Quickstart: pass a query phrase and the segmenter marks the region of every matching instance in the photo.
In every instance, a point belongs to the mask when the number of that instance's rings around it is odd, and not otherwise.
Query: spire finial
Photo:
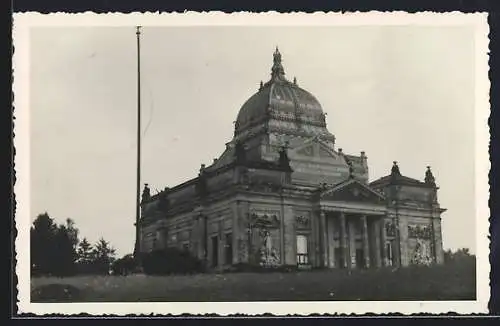
[[[272,77],[273,78],[279,78],[284,79],[285,72],[281,62],[282,62],[281,52],[280,54],[278,47],[276,45],[276,49],[273,55]]]
[[[263,81],[260,81],[259,89],[260,91],[263,87]]]
[[[401,175],[397,161],[393,161],[393,165],[391,171],[391,175]]]
[[[293,82],[294,85],[297,85],[297,79],[298,78],[294,77]]]

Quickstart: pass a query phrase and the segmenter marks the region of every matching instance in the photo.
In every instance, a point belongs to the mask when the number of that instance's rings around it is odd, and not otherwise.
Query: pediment
[[[301,145],[295,148],[290,151],[290,156],[297,158],[309,158],[314,157],[323,159],[326,158],[335,161],[342,161],[342,163],[345,163],[340,156],[331,149],[324,143],[320,140],[316,138],[311,138],[305,142]]]
[[[295,154],[299,156],[306,156],[311,157],[309,156],[314,156],[314,148],[313,144],[308,144],[310,145],[301,148],[295,151]]]
[[[323,200],[339,201],[356,202],[379,204],[384,203],[385,199],[383,195],[374,190],[367,186],[353,179],[352,179],[339,185],[334,186],[326,189],[321,192],[320,198]]]

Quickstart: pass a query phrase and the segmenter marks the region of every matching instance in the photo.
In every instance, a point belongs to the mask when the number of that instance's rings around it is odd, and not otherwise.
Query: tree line
[[[30,236],[31,272],[32,276],[50,275],[55,276],[69,276],[77,274],[108,274],[112,263],[115,259],[115,249],[106,241],[102,238],[93,245],[84,237],[79,239],[79,231],[76,227],[74,221],[68,218],[64,224],[57,224],[46,212],[37,216],[31,227]]]

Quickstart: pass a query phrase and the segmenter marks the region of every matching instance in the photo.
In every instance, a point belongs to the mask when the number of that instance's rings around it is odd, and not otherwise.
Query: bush
[[[142,256],[142,266],[145,274],[152,275],[186,274],[200,273],[205,271],[204,265],[202,261],[191,255],[188,251],[175,248],[165,248],[167,249],[153,251]]]
[[[129,254],[115,261],[111,266],[111,270],[114,275],[126,275],[131,274],[137,271],[139,268],[137,261],[131,254]]]
[[[295,265],[281,265],[270,267],[266,267],[258,265],[245,263],[237,263],[231,270],[236,272],[253,273],[268,273],[272,272],[287,273],[294,272],[298,271],[298,267]]]
[[[475,255],[471,254],[467,248],[463,248],[458,250],[454,252],[450,250],[445,251],[444,256],[444,260],[445,264],[460,264],[458,265],[465,264],[475,264],[475,259],[476,259]]]

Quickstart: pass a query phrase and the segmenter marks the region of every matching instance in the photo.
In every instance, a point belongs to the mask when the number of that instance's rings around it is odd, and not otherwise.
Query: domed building
[[[290,82],[286,77],[278,48],[274,53],[270,80],[260,84],[259,90],[242,105],[235,122],[233,139],[227,144],[224,152],[209,167],[202,164],[197,177],[152,196],[146,184],[143,194],[141,219],[137,226],[140,230],[139,248],[142,253],[167,247],[183,248],[204,261],[213,269],[225,269],[237,264],[259,265],[266,267],[294,265],[305,268],[325,267],[334,268],[373,268],[391,265],[443,263],[441,215],[445,211],[437,201],[437,186],[429,166],[423,181],[403,176],[396,161],[387,176],[369,182],[367,157],[362,150],[357,156],[346,153],[335,144],[335,137],[327,128],[325,114],[317,98],[299,86],[295,78]]]

